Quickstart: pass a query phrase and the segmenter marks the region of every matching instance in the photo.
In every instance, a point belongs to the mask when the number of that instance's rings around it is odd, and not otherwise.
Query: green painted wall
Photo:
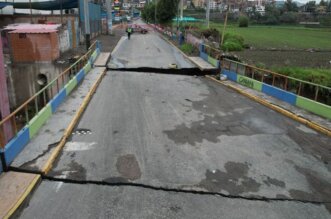
[[[218,62],[216,61],[219,61],[209,56],[208,57],[208,62],[213,65],[213,66],[218,67]]]
[[[94,62],[97,56],[97,50],[95,50],[92,55],[92,59]]]
[[[305,109],[323,117],[331,119],[331,106],[325,105],[303,97],[297,96],[296,105],[301,108]]]
[[[77,85],[77,81],[76,78],[74,78],[70,80],[65,86],[66,92],[67,97],[76,86]]]
[[[91,69],[91,65],[89,61],[84,67],[85,76],[86,75],[87,75]]]
[[[237,74],[237,82],[242,85],[253,89],[258,91],[262,91],[262,82],[257,81],[253,79]]]
[[[30,121],[28,125],[29,127],[29,131],[30,139],[37,134],[39,130],[42,126],[48,119],[51,116],[52,112],[51,106],[52,105],[48,104]]]

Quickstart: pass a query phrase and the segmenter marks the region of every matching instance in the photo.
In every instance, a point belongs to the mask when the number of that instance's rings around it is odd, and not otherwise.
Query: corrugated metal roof
[[[20,23],[18,24],[11,24],[5,27],[4,26],[4,30],[22,30],[20,29],[29,30],[29,29],[36,30],[56,30],[62,25],[60,24],[34,24],[24,23]]]
[[[48,33],[57,32],[57,30],[48,29],[50,30],[44,29],[18,29],[16,30],[8,32],[11,34],[12,33]]]

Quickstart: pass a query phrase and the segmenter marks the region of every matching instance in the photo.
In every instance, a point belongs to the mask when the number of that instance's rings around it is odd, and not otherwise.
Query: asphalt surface
[[[154,33],[151,29],[148,34],[133,33],[129,41],[127,36],[123,36],[118,45],[112,53],[112,57],[107,67],[114,69],[121,68],[143,68],[141,67],[168,69],[172,68],[172,64],[174,64],[179,68],[196,68],[193,64],[183,56],[177,48],[171,46],[164,40]],[[147,25],[138,20],[134,23],[145,26],[147,29]]]
[[[231,90],[205,78],[177,75],[115,71],[109,71],[101,83],[78,125],[53,166],[48,176],[62,182],[44,180],[33,196],[28,206],[20,212],[20,218],[223,218],[330,218],[331,183],[331,139],[281,115]],[[140,54],[130,57],[137,44],[144,45],[143,37],[137,37],[135,44],[126,43],[119,46],[116,53],[129,60],[135,60]],[[151,58],[144,60],[144,65],[153,65],[167,66],[170,59],[155,60]],[[155,43],[149,43],[153,55],[157,57],[159,45]],[[156,35],[148,34],[149,39],[161,40]],[[195,194],[195,190],[208,193],[204,195]],[[166,53],[174,60],[178,60],[175,55]],[[167,45],[166,51],[172,51],[171,45]],[[247,200],[256,198],[264,201]],[[75,185],[66,181],[74,181]],[[167,189],[177,190],[172,192]]]

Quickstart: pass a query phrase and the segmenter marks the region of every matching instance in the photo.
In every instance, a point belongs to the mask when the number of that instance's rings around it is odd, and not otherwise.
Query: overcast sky
[[[311,1],[309,0],[293,0],[291,1],[296,1],[301,3],[305,3]],[[46,1],[51,1],[49,0],[30,0],[33,2],[39,2],[37,1],[41,2]],[[29,2],[29,0],[15,0],[15,2]],[[1,0],[0,1],[1,2],[5,2],[6,0]],[[321,2],[319,1],[321,0],[316,0],[317,3]],[[6,1],[11,2],[12,2],[12,0],[8,0]],[[278,1],[283,1],[281,0],[275,0]]]

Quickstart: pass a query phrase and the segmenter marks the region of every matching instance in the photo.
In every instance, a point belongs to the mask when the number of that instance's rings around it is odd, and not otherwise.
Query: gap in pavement
[[[175,69],[165,68],[155,68],[149,67],[129,68],[109,68],[108,66],[107,71],[124,71],[128,72],[147,73],[156,73],[160,74],[179,75],[196,76],[215,75],[219,72],[216,70],[201,70],[198,68],[182,68],[178,69],[174,68]]]
[[[143,188],[157,191],[170,192],[191,194],[202,195],[206,195],[219,196],[224,198],[237,199],[252,201],[274,202],[279,201],[284,202],[282,201],[292,202],[307,203],[320,205],[321,204],[331,204],[331,201],[318,201],[297,199],[285,198],[272,198],[261,196],[244,196],[227,194],[220,192],[210,192],[201,190],[187,189],[180,189],[164,187],[159,187],[151,185],[139,183],[129,182],[121,182],[120,180],[117,182],[98,181],[90,180],[77,180],[62,178],[52,177],[45,174],[39,171],[24,170],[24,169],[10,167],[10,171],[14,171],[18,172],[27,173],[39,174],[43,180],[48,181],[59,182],[71,184],[84,185],[90,184],[95,185],[115,187],[123,186],[124,187],[132,187]]]

